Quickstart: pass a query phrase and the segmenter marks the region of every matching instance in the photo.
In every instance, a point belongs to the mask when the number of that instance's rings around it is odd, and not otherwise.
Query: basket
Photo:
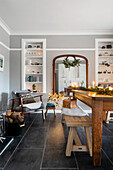
[[[5,126],[6,136],[21,136],[22,134],[22,127],[20,127],[19,123],[11,123],[5,122]]]

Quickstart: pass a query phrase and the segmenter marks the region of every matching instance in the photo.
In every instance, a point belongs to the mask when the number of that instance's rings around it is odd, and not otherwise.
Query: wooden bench
[[[77,104],[81,110],[82,110],[86,113],[88,113],[86,114],[92,113],[92,108],[85,104],[79,100],[77,100]]]
[[[71,156],[71,152],[74,151],[81,151],[81,152],[85,151],[89,151],[91,157],[92,155],[92,138],[90,130],[90,126],[92,126],[92,120],[88,117],[90,116],[70,116],[64,115],[65,122],[67,126],[68,127],[70,128],[69,132],[67,145],[66,150],[66,156]],[[84,127],[85,129],[86,137],[88,145],[82,145],[76,130],[76,127]],[[73,140],[74,140],[76,145],[73,145]]]

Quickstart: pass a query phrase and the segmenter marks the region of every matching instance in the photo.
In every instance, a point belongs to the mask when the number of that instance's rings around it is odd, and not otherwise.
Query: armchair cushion
[[[21,103],[21,98],[20,100],[21,96],[27,97],[25,96],[31,96],[30,91],[26,90],[21,90],[19,91],[12,91],[12,97],[15,98],[16,98],[15,101],[15,107],[19,106]]]
[[[35,110],[40,108],[42,103],[40,100],[39,102],[33,103],[23,104],[23,107],[27,107],[29,109],[34,109]]]
[[[46,107],[55,107],[55,104],[51,103],[47,103]]]
[[[35,103],[34,97],[30,96],[28,97],[24,97],[23,100],[23,104]]]

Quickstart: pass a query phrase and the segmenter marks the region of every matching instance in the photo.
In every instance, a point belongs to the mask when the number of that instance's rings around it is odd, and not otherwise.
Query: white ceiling
[[[17,0],[0,0],[0,16],[1,18],[6,24],[10,29],[12,34],[20,34],[18,33],[27,34],[27,33],[34,34],[66,34],[87,33],[113,33],[113,0]]]

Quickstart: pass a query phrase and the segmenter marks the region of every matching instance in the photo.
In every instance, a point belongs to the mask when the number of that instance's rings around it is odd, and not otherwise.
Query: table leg
[[[106,121],[106,111],[103,111],[103,121]]]
[[[42,110],[42,117],[44,121],[45,119],[45,115],[43,109]]]
[[[66,156],[71,156],[72,149],[73,145],[73,140],[74,130],[73,132],[74,128],[70,127],[68,138],[66,149]]]
[[[95,100],[93,100],[92,103],[92,141],[93,157],[93,165],[96,166],[101,166],[101,151],[102,135],[102,128],[103,112],[103,101]]]
[[[54,117],[56,117],[56,112],[54,108]]]
[[[46,108],[45,117],[47,117],[47,112],[48,110]]]

